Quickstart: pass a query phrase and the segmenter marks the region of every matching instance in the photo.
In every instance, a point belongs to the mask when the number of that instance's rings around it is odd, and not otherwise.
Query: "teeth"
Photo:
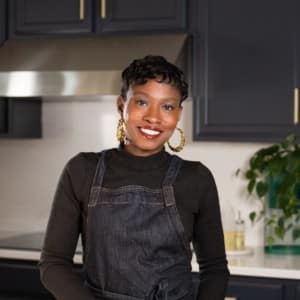
[[[149,129],[141,128],[139,129],[144,133],[148,134],[149,135],[157,135],[161,133],[158,131],[153,130]]]

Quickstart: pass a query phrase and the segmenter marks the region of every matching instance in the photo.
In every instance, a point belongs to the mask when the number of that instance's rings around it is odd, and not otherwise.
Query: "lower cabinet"
[[[34,300],[32,299],[40,300],[55,300],[46,290],[43,286],[40,280],[40,276],[38,267],[36,261],[24,261],[20,260],[0,259],[0,300]]]
[[[227,291],[227,295],[228,299],[241,300],[268,300],[266,299],[275,300],[300,300],[300,280],[281,279],[269,278],[258,277],[238,276],[231,276],[229,282]]]
[[[33,261],[9,259],[0,259],[0,300],[54,300],[54,297],[45,289],[40,280],[40,275],[37,261]],[[282,279],[244,276],[236,276],[232,275],[229,280],[227,292],[225,300],[300,300],[300,280]],[[198,288],[199,281],[198,273],[193,273],[193,277],[195,292]],[[76,271],[81,272],[81,266],[76,264]]]

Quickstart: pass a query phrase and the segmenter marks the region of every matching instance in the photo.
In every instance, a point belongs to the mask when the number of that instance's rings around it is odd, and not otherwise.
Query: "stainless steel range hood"
[[[142,57],[149,54],[165,56],[170,62],[177,63],[181,56],[186,36],[182,34],[171,34],[169,35],[157,35],[122,37],[68,39],[34,40],[15,40],[7,41],[0,49],[0,96],[11,97],[56,96],[99,95],[117,95],[120,91],[120,78],[121,72],[133,59]]]

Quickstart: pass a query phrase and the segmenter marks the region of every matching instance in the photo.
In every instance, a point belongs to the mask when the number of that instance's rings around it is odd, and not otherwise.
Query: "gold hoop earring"
[[[179,128],[175,128],[180,132],[180,144],[176,147],[171,146],[169,140],[167,143],[169,148],[174,152],[179,152],[184,148],[185,142],[185,136],[183,130]]]
[[[124,124],[124,119],[122,118],[120,118],[118,122],[117,128],[116,135],[117,140],[121,143],[123,143],[125,139]]]

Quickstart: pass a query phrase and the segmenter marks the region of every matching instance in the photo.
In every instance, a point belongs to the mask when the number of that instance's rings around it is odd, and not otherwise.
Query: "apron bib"
[[[164,178],[161,189],[152,189],[137,185],[130,185],[112,189],[106,188],[102,186],[105,170],[105,151],[103,151],[99,159],[92,186],[88,207],[87,236],[85,262],[85,283],[97,298],[105,300],[152,300],[160,299],[165,300],[194,299],[191,268],[191,252],[176,206],[173,188],[173,184],[179,171],[182,161],[178,156],[171,156],[170,164]]]

